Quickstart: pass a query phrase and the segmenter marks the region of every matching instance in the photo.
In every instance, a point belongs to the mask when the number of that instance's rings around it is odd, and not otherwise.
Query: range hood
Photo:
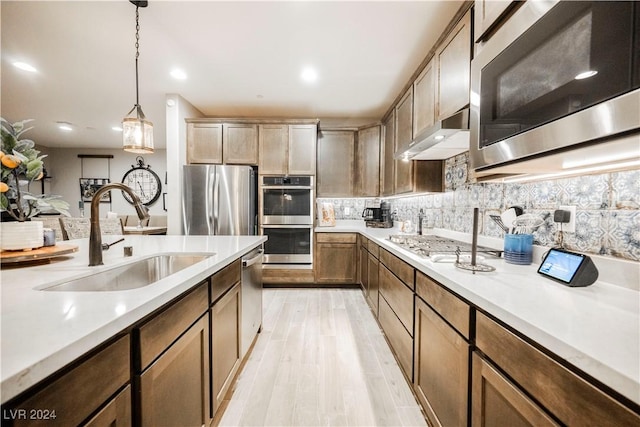
[[[409,143],[409,148],[403,151],[399,151],[394,154],[394,159],[410,160],[443,160],[469,150],[469,109],[466,108],[442,120],[437,122],[420,133]]]

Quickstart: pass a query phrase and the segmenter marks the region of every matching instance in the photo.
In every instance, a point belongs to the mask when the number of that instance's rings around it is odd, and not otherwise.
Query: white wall
[[[126,152],[120,149],[55,148],[47,147],[38,147],[43,153],[49,155],[44,160],[47,171],[52,178],[45,183],[45,192],[59,195],[70,204],[70,212],[72,216],[80,216],[79,206],[80,196],[79,178],[109,178],[111,182],[121,182],[124,175],[136,162],[136,154]],[[111,203],[100,203],[100,214],[104,217],[109,210],[120,214],[135,215],[135,210],[132,205],[127,202],[120,191],[111,191]],[[150,165],[152,170],[160,177],[162,185],[162,193],[166,193],[165,175],[167,168],[165,150],[156,149],[154,154],[142,155],[146,165]],[[167,212],[163,209],[163,195],[149,208],[151,215],[166,215]],[[101,154],[109,154],[115,156],[111,159],[78,158],[78,154],[92,155]],[[90,203],[84,203],[85,215],[89,216]],[[39,189],[32,188],[32,192],[39,192]]]
[[[168,178],[167,193],[167,203],[168,215],[167,220],[168,234],[178,235],[183,234],[182,217],[182,166],[186,164],[186,118],[195,118],[204,117],[204,115],[184,98],[177,94],[167,94],[166,99],[166,166]]]

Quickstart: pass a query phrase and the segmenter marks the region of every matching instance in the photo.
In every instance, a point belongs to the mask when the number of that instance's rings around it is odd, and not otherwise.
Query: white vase
[[[43,238],[43,223],[40,221],[27,221],[23,222],[0,222],[0,248],[3,250],[28,250],[42,247],[44,243]]]

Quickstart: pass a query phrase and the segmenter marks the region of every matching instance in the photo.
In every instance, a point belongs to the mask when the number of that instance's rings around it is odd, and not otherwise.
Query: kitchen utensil
[[[501,218],[503,222],[504,225],[513,232],[512,226],[513,227],[514,222],[517,217],[516,212],[514,208],[510,208],[501,214]]]
[[[516,218],[513,223],[514,229],[514,234],[530,234],[537,230],[540,226],[544,224],[544,218],[537,214],[525,214]]]
[[[532,248],[533,241],[533,234],[506,234],[504,241],[504,257],[506,262],[512,264],[527,265],[532,263],[533,246]]]
[[[509,230],[504,224],[500,215],[491,214],[490,217],[506,234],[507,232],[508,234]]]

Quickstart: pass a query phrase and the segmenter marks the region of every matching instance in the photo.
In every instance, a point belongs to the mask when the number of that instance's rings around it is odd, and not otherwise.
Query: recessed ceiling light
[[[37,69],[31,65],[27,63],[21,62],[13,62],[13,65],[18,68],[25,71],[32,72],[37,72]]]
[[[73,129],[71,125],[66,123],[59,123],[58,126],[60,130],[67,131],[72,131]]]
[[[575,77],[576,80],[580,80],[588,78],[596,75],[598,72],[594,70],[590,70],[577,74]]]
[[[310,67],[305,67],[302,72],[301,74],[301,78],[304,82],[311,83],[315,82],[318,78],[318,74],[316,70]]]
[[[113,126],[112,129],[113,130],[118,132],[122,132],[123,131],[122,127],[117,126]]]
[[[170,72],[170,75],[174,78],[178,80],[186,80],[187,78],[187,76],[185,72],[179,69],[175,69]]]

